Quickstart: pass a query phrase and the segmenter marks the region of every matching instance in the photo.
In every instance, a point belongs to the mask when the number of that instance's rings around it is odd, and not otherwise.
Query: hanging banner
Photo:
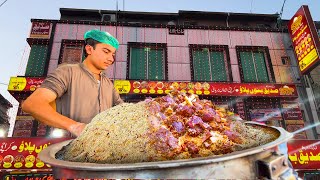
[[[292,42],[293,46],[298,62],[300,71],[302,75],[306,74],[316,67],[319,64],[320,60],[319,56],[320,44],[315,25],[310,13],[308,6],[303,5],[296,13],[291,19],[288,24],[288,30],[291,37]]]
[[[51,166],[43,162],[38,158],[38,154],[44,149],[48,147],[49,145],[60,142],[70,139],[71,138],[0,138],[0,169],[46,169],[51,168]]]
[[[234,83],[218,83],[196,82],[170,82],[152,81],[116,80],[115,79],[114,86],[120,94],[134,93],[132,94],[167,94],[173,89],[179,90],[183,92],[187,92],[192,93],[199,95],[205,95],[228,96],[255,96],[278,97],[298,97],[297,91],[295,85],[269,84],[256,84]]]
[[[43,82],[45,78],[46,77],[36,77],[38,78],[32,77],[11,77],[10,80],[8,87],[8,91],[35,91]]]
[[[288,145],[288,152],[289,158],[292,163],[294,169],[303,169],[307,170],[320,169],[320,141],[318,140],[293,140],[288,142],[287,147]]]

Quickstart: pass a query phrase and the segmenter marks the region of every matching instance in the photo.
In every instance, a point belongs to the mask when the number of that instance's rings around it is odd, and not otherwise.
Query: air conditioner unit
[[[101,22],[116,22],[116,15],[114,14],[102,14]]]

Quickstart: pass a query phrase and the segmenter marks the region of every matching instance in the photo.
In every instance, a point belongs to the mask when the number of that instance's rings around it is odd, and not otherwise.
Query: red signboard
[[[15,123],[14,131],[12,136],[15,137],[31,137],[33,125],[35,121],[33,117],[31,116],[17,116]]]
[[[293,100],[289,100],[283,99],[281,101],[282,111],[286,126],[286,130],[289,132],[296,132],[304,128],[304,125],[303,116],[300,108],[298,99]],[[294,139],[307,139],[307,136],[305,131],[302,131],[298,133],[294,133]]]
[[[281,112],[279,108],[272,108],[270,109],[250,109],[249,111],[251,120],[254,121],[258,122],[262,122],[276,120],[282,120]]]
[[[49,22],[32,22],[32,26],[30,34],[30,38],[46,38],[46,39],[50,38],[51,23]]]
[[[294,139],[307,139],[306,131],[302,131],[300,130],[304,128],[304,121],[302,120],[285,120],[286,128],[287,131],[290,132],[294,133]]]
[[[16,174],[12,174],[4,175],[4,176],[3,180],[54,180],[53,174],[51,173],[20,173]]]
[[[236,105],[237,113],[242,119],[246,119],[246,113],[245,106],[243,100],[239,100],[241,99],[237,100]]]
[[[318,140],[293,140],[288,142],[287,147],[288,145],[289,158],[293,165],[294,169],[320,169],[320,141]]]
[[[295,108],[293,109],[284,109],[283,113],[284,117],[284,119],[289,120],[302,120],[303,116],[302,118],[302,114],[300,108]]]
[[[289,22],[288,26],[288,30],[292,40],[293,46],[298,62],[301,73],[304,74],[308,73],[318,65],[320,61],[319,56],[320,44],[314,22],[313,22],[308,6],[304,6],[299,9]]]
[[[298,97],[297,91],[295,85],[269,84],[261,84],[229,83],[219,83],[197,82],[171,82],[153,81],[115,80],[114,83],[115,88],[119,91],[120,94],[128,93],[139,94],[165,94],[169,93],[173,89],[175,89],[186,92],[193,93],[200,95],[206,95],[229,96],[256,96],[279,97]],[[45,78],[43,77],[38,78],[22,77],[11,77],[8,88],[8,91],[33,91],[41,85]]]
[[[269,84],[255,84],[233,83],[219,83],[197,82],[172,82],[150,81],[143,81],[115,80],[114,83],[115,88],[118,90],[120,94],[130,93],[139,94],[165,94],[169,93],[172,89],[176,89],[182,91],[192,93],[199,95],[205,95],[228,96],[256,96],[279,97],[297,97],[297,91],[295,85]]]
[[[43,82],[45,78],[46,77],[39,77],[35,78],[31,77],[11,77],[10,80],[8,88],[8,91],[35,91],[36,88],[40,87],[40,86]]]
[[[0,169],[46,169],[50,168],[50,165],[46,164],[39,159],[38,155],[40,152],[51,144],[62,142],[71,138],[0,138]]]

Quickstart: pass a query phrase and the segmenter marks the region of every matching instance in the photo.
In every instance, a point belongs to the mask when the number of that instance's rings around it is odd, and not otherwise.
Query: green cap
[[[95,29],[94,30],[90,30],[85,33],[84,36],[84,40],[91,38],[101,43],[107,44],[110,45],[115,48],[118,49],[119,45],[119,43],[117,39],[112,36],[112,35],[107,32],[102,31]]]

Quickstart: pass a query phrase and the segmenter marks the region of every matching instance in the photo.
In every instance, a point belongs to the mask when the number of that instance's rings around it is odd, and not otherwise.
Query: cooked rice
[[[150,103],[143,101],[135,104],[131,103],[125,103],[107,110],[97,115],[86,127],[79,137],[78,137],[56,154],[57,158],[69,161],[99,163],[130,163],[192,158],[193,157],[203,157],[213,155],[222,155],[233,151],[245,149],[258,146],[269,142],[277,138],[274,134],[268,133],[261,128],[257,128],[246,125],[239,121],[233,121],[230,126],[224,126],[227,124],[222,122],[220,126],[227,130],[232,130],[235,135],[237,135],[237,140],[231,140],[228,136],[217,130],[210,130],[210,140],[203,139],[205,135],[191,136],[187,133],[178,135],[171,133],[168,129],[173,128],[168,126],[151,112],[150,107]],[[164,139],[170,137],[176,137],[178,140],[177,144],[170,144],[170,140]],[[210,146],[205,146],[205,142],[211,142]],[[193,147],[197,150],[196,153],[192,153]]]
[[[145,102],[141,102],[136,104],[126,103],[119,105],[99,114],[88,124],[83,132],[80,136],[70,143],[65,152],[64,157],[65,160],[81,162],[116,163],[129,163],[142,161],[149,161],[151,157],[156,157],[157,154],[149,147],[148,140],[145,136],[149,131],[149,123],[147,118],[151,115],[146,110]],[[149,148],[149,151],[145,150]]]

